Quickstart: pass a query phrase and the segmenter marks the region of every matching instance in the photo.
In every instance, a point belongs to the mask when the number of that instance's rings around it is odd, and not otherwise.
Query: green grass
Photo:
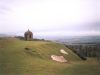
[[[64,46],[65,45],[55,43],[53,42],[36,41],[23,41],[13,38],[7,38],[5,39],[1,39],[0,42],[0,75],[100,75],[100,67],[98,63],[95,59],[90,59],[86,61],[83,61],[75,54],[69,49]],[[68,61],[68,63],[62,63],[56,62],[51,60],[50,56],[54,54],[59,55],[63,55]],[[61,50],[62,48],[68,52],[70,54],[68,55],[64,55],[59,52],[60,48]],[[25,50],[26,46],[28,48],[30,48],[30,50]]]

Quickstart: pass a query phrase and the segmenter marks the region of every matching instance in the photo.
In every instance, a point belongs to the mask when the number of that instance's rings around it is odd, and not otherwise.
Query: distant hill
[[[9,35],[5,34],[0,34],[0,37],[7,37]]]
[[[63,43],[61,42],[66,43],[100,43],[100,36],[74,36],[70,37],[66,37],[60,38],[55,41],[57,41]]]
[[[0,37],[14,37],[16,35],[4,34],[0,34]]]

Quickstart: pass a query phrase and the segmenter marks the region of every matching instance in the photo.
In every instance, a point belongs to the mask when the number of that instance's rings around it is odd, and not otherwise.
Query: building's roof
[[[25,32],[25,35],[34,34],[28,29],[29,30]]]

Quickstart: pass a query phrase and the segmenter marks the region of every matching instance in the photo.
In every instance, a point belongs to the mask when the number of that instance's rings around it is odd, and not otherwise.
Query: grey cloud
[[[65,30],[70,31],[100,31],[100,22],[97,22],[93,23],[87,23],[81,24],[73,25],[73,28],[72,25],[68,27],[66,23],[66,26],[65,26],[61,28],[60,26],[60,30],[62,30],[67,31]],[[59,29],[58,28],[58,30],[59,30]]]
[[[10,3],[14,1],[15,0],[0,0],[0,2],[5,3]]]
[[[0,5],[0,10],[12,11],[11,10],[10,8],[6,6]]]
[[[2,15],[6,13],[0,10],[0,14],[2,14]]]
[[[0,5],[0,14],[5,14],[12,11],[8,6]]]
[[[96,31],[100,31],[100,23],[98,22],[94,22],[96,23],[89,23],[85,25],[84,25],[79,29],[84,30],[91,30],[89,31],[93,30]]]

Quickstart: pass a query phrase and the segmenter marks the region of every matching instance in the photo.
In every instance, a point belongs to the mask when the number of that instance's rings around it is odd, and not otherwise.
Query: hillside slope
[[[77,66],[81,67],[85,65],[81,59],[69,49],[67,48],[63,45],[52,42],[36,41],[22,41],[15,38],[8,38],[0,40],[0,75],[64,75],[68,74],[69,75],[73,75],[74,73],[74,70],[78,70],[78,67]],[[52,54],[61,55],[63,55],[68,61],[68,63],[61,63],[53,61],[52,61],[50,57]],[[69,53],[69,55],[65,55],[61,54],[59,50],[62,49],[63,49]],[[97,69],[96,72],[98,73],[99,73],[99,69],[96,68],[95,69]],[[94,74],[92,73],[96,73],[94,72],[89,74],[92,75]],[[80,61],[83,64],[81,65],[80,66]],[[90,66],[90,68],[94,66],[95,65]],[[74,74],[76,75],[78,75],[78,73]],[[28,48],[29,48],[29,50],[25,49]],[[85,62],[86,64],[88,63],[86,62]],[[82,68],[80,69],[79,67],[80,71]],[[85,70],[81,71],[84,72],[84,71]],[[94,70],[94,68],[93,69],[91,70]],[[83,69],[85,69],[84,67]],[[84,73],[82,74],[84,75]]]

